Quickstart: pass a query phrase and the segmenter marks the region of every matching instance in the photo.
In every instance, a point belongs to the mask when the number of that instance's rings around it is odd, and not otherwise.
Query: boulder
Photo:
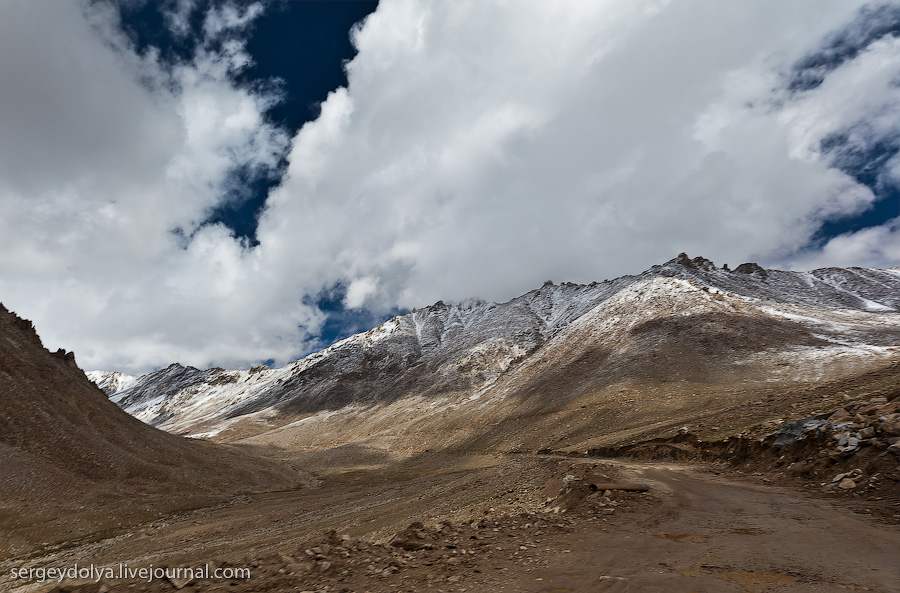
[[[777,432],[773,446],[777,448],[782,448],[806,437],[808,433],[816,430],[820,427],[827,424],[827,421],[818,419],[814,416],[784,424]]]

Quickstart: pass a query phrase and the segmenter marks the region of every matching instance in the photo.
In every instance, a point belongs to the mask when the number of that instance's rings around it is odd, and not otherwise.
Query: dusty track
[[[63,565],[74,560],[102,563],[226,559],[236,565],[257,562],[250,582],[204,582],[182,591],[295,591],[299,590],[362,591],[512,591],[550,593],[610,591],[730,593],[773,591],[814,592],[864,590],[888,593],[900,591],[900,530],[796,491],[750,483],[736,474],[725,474],[698,466],[585,459],[523,457],[493,463],[472,459],[457,471],[431,471],[429,475],[385,474],[385,470],[329,476],[320,490],[274,493],[181,517],[155,529],[76,548],[37,561],[46,565]],[[490,525],[461,528],[460,545],[474,550],[463,564],[445,561],[458,550],[436,544],[434,550],[410,552],[395,575],[366,575],[363,567],[373,560],[359,552],[361,561],[350,577],[287,576],[279,554],[303,556],[304,539],[331,526],[355,535],[382,534],[414,516],[432,523],[460,508],[473,514],[487,504],[520,512],[545,496],[540,482],[558,483],[560,475],[602,461],[618,468],[618,478],[651,484],[651,493],[629,495],[612,515],[596,514],[584,507],[562,515],[541,512],[497,518]],[[150,585],[109,584],[107,591],[171,591],[169,582]],[[523,487],[516,503],[501,500],[512,484]],[[379,554],[400,559],[405,552],[383,545]],[[97,592],[98,584],[77,591]],[[0,580],[0,588],[12,586]]]
[[[705,471],[677,465],[623,463],[629,474],[654,486],[663,504],[646,516],[634,516],[632,524],[619,524],[612,534],[600,534],[590,529],[579,529],[572,535],[584,538],[563,563],[551,563],[545,579],[556,587],[574,591],[713,592],[781,590],[795,592],[864,590],[889,592],[900,591],[900,530],[791,491],[732,480]]]

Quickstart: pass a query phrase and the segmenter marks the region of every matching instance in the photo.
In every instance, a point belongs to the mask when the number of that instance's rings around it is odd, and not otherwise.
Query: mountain
[[[236,448],[174,436],[142,423],[115,406],[79,369],[72,352],[48,352],[29,321],[21,319],[0,305],[0,534],[0,556],[27,552],[37,542],[52,541],[56,538],[76,538],[97,531],[110,530],[134,520],[231,497],[237,492],[292,487],[302,484],[305,478],[287,466],[252,456]]]
[[[587,285],[545,283],[542,287],[502,304],[474,300],[448,305],[441,302],[397,317],[279,369],[255,367],[247,371],[201,370],[176,364],[137,378],[92,371],[88,376],[106,389],[112,400],[138,418],[170,432],[286,448],[324,448],[362,442],[410,452],[432,448],[456,447],[503,451],[566,446],[582,448],[676,429],[679,424],[746,405],[753,400],[873,370],[897,360],[900,338],[900,270],[828,268],[805,272],[767,270],[749,262],[729,271],[704,258],[683,255],[639,274]]]

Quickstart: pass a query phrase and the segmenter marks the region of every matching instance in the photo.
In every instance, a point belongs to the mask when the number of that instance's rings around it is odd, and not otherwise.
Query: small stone
[[[876,437],[876,432],[873,426],[868,426],[860,431],[860,437],[863,439],[870,439]]]
[[[838,485],[839,488],[846,490],[852,489],[857,486],[856,482],[850,478],[843,478]]]
[[[286,572],[297,574],[303,574],[310,571],[314,567],[313,563],[301,562],[292,563],[286,564],[284,568]]]
[[[193,581],[192,579],[188,579],[171,577],[167,577],[167,579],[170,583],[175,589],[181,589],[192,583]]]

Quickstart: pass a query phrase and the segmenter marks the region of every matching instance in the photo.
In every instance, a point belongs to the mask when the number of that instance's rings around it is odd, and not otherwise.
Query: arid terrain
[[[826,500],[719,467],[653,462],[520,456],[509,458],[459,460],[456,468],[450,459],[435,458],[388,473],[373,470],[342,472],[324,481],[318,489],[241,497],[221,506],[168,517],[114,538],[50,552],[18,565],[64,566],[92,563],[98,566],[213,566],[251,568],[250,579],[237,579],[77,582],[28,589],[82,592],[117,591],[434,591],[527,591],[540,592],[613,591],[736,592],[779,591],[896,591],[900,576],[900,531],[864,513],[855,513],[834,500]],[[594,490],[591,486],[624,482],[650,486],[648,493]],[[561,475],[578,477],[562,490]]]
[[[106,372],[82,373],[71,353],[46,351],[30,324],[3,309],[0,323],[0,589],[20,591],[344,591],[496,591],[900,591],[900,313],[900,273],[885,270],[831,269],[805,273],[769,271],[747,264],[741,271],[719,270],[706,260],[682,256],[642,274],[591,285],[548,285],[507,303],[439,304],[401,316],[279,369],[202,370],[176,365],[139,377]],[[216,575],[163,573],[178,568],[208,567]],[[76,566],[105,572],[44,578]],[[164,570],[151,580],[121,570]]]

